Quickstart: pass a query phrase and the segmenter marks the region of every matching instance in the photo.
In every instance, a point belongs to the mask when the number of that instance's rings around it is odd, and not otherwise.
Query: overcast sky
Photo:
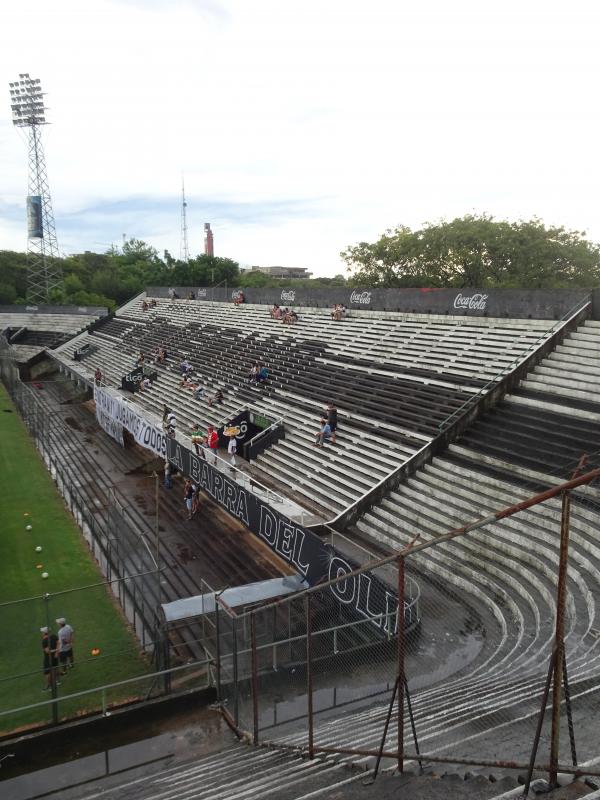
[[[375,239],[388,228],[483,212],[510,219],[537,217],[585,232],[600,241],[599,188],[600,3],[591,0],[412,0],[60,0],[5,0],[1,7],[0,71],[5,87],[0,110],[0,248],[25,250],[26,145],[11,121],[8,85],[22,71],[41,79],[49,110],[44,142],[60,250],[68,253],[103,249],[132,235],[179,256],[181,174],[185,173],[190,252],[202,252],[203,222],[212,222],[216,253],[246,264],[306,266],[319,276],[343,272],[339,251],[356,242]]]

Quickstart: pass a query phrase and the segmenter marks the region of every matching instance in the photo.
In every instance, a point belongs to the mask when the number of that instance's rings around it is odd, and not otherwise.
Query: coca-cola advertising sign
[[[296,296],[296,292],[293,290],[283,290],[281,293],[281,301],[287,303],[291,303],[295,301]]]
[[[355,304],[368,305],[371,303],[371,292],[365,291],[361,292],[353,291],[350,298],[350,302]]]
[[[476,293],[472,295],[464,295],[459,292],[454,299],[453,305],[455,309],[474,311],[485,311],[488,295],[480,293]]]

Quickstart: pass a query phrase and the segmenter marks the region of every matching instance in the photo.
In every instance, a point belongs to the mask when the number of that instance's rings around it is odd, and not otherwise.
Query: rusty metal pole
[[[565,657],[564,644],[564,623],[568,568],[569,527],[570,521],[570,493],[566,490],[562,495],[561,534],[557,594],[556,624],[555,633],[555,652],[552,707],[552,731],[551,736],[549,782],[552,787],[557,786],[557,766],[559,762],[560,730],[560,709],[563,678],[563,665]]]
[[[312,672],[312,639],[311,602],[311,594],[305,596],[306,647],[306,669],[308,717],[308,754],[310,759],[314,759],[314,741],[313,718],[313,695]]]
[[[256,639],[256,630],[255,613],[253,612],[250,617],[251,631],[252,667],[252,690],[253,712],[253,744],[256,746],[259,742],[259,729],[258,706],[258,665]]]
[[[397,656],[398,660],[397,669],[398,699],[397,742],[398,748],[397,767],[399,772],[403,773],[404,751],[404,698],[405,676],[405,563],[403,555],[397,558],[398,578],[397,645]]]

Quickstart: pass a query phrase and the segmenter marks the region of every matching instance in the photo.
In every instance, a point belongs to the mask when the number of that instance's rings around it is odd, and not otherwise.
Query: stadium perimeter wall
[[[434,289],[430,288],[412,289],[352,288],[348,287],[326,288],[285,288],[181,287],[173,286],[179,298],[184,299],[193,291],[198,302],[230,302],[243,290],[246,303],[270,305],[275,303],[295,307],[329,308],[337,303],[343,303],[350,309],[360,311],[386,311],[408,313],[524,319],[559,319],[591,293],[589,289],[481,289],[477,288],[449,289]],[[152,286],[145,289],[148,296],[160,298],[168,298],[169,288]],[[600,313],[600,302],[597,306]]]

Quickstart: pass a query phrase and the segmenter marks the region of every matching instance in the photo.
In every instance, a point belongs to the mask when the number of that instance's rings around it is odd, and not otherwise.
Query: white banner
[[[122,430],[126,430],[133,435],[137,443],[164,458],[166,457],[166,435],[161,426],[148,421],[142,417],[138,410],[133,408],[120,397],[112,394],[105,390],[94,386],[94,398],[96,406],[96,417],[102,428],[122,445],[124,444]]]

